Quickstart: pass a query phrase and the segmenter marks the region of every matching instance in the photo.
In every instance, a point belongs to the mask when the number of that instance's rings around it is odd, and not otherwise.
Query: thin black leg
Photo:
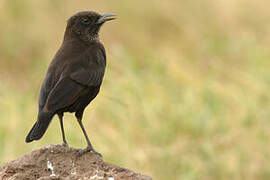
[[[80,156],[86,152],[90,151],[94,152],[100,156],[102,157],[102,155],[94,149],[89,139],[85,129],[82,123],[83,110],[82,112],[80,111],[81,112],[76,112],[75,115],[80,126],[82,130],[84,135],[87,142],[87,146],[86,148],[79,151],[78,156]]]
[[[63,141],[62,145],[64,146],[68,146],[65,136],[64,128],[63,123],[63,113],[62,113],[58,114],[58,115],[60,123],[61,130],[62,134]]]

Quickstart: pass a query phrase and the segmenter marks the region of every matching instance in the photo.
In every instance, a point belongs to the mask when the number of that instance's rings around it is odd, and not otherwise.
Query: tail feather
[[[54,115],[53,113],[48,113],[40,112],[38,116],[38,119],[36,123],[35,123],[30,131],[27,136],[25,140],[26,143],[32,142],[34,140],[38,140],[43,136],[47,129]]]

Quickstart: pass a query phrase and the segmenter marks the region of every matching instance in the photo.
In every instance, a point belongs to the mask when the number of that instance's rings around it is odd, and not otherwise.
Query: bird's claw
[[[90,147],[87,147],[84,149],[79,150],[79,153],[78,151],[76,156],[79,157],[83,155],[84,153],[88,152],[92,152],[100,156],[101,158],[102,156],[102,154],[98,152],[94,149]]]
[[[64,147],[68,147],[68,146],[67,142],[63,142],[62,145]]]

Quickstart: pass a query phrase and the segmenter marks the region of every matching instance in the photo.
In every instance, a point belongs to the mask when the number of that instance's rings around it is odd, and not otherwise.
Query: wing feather
[[[70,71],[66,72],[70,72],[59,79],[58,81],[49,93],[46,99],[45,110],[54,112],[61,109],[69,106],[73,104],[77,99],[80,95],[83,90],[88,87],[97,87],[101,85],[104,74],[106,63],[105,51],[102,49],[98,49],[94,55],[93,54],[86,57],[82,56],[88,60],[85,67],[85,63],[77,64],[77,69]],[[45,97],[41,98],[45,100]]]

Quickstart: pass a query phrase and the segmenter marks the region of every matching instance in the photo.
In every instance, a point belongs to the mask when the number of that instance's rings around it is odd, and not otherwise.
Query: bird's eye
[[[89,24],[90,23],[89,18],[85,17],[81,19],[81,22],[84,24]]]

